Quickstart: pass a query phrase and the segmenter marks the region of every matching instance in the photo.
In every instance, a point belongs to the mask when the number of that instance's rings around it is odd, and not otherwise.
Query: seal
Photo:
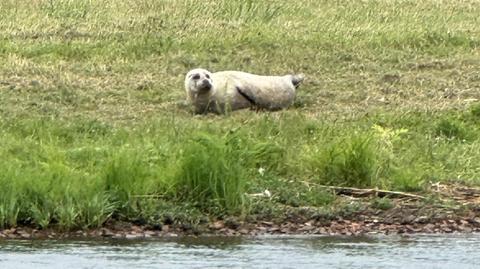
[[[205,69],[198,68],[189,71],[186,75],[185,80],[185,87],[188,101],[193,107],[195,113],[200,114],[211,112],[219,114],[246,108],[263,109],[273,111],[287,108],[293,103],[296,94],[296,90],[304,79],[303,74],[296,75],[270,76],[257,75],[239,71],[223,71],[212,73]]]

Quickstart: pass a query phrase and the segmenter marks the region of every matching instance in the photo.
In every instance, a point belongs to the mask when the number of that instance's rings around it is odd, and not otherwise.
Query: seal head
[[[198,94],[205,93],[211,90],[213,86],[212,80],[211,76],[213,75],[207,70],[203,69],[198,68],[200,69],[194,69],[188,72],[185,79],[185,86],[186,90],[192,93]]]

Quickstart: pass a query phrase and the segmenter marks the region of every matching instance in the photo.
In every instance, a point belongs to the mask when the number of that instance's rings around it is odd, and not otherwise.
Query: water
[[[480,234],[465,234],[463,235],[418,235],[406,237],[396,236],[352,237],[265,237],[252,239],[238,238],[184,238],[136,241],[121,240],[99,241],[54,241],[50,240],[24,241],[0,241],[0,269],[51,269],[60,268],[75,269],[108,268],[123,269],[152,268],[390,268],[419,268],[423,269],[434,268],[479,268],[480,248]]]

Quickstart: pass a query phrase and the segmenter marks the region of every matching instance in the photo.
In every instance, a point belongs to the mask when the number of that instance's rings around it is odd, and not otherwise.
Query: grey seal
[[[248,108],[263,109],[273,111],[286,108],[292,104],[296,95],[296,90],[304,79],[304,74],[293,75],[271,76],[257,75],[245,72],[237,71],[223,71],[212,73],[205,69],[198,68],[190,71],[186,74],[185,81],[185,88],[189,102],[193,107],[195,113],[206,113],[211,112],[220,114],[225,112]]]

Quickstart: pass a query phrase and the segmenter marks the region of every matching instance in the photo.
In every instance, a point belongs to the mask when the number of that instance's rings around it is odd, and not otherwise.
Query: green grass
[[[284,207],[318,207],[329,213],[337,197],[318,186],[325,184],[359,187],[375,187],[403,191],[423,191],[430,182],[452,181],[478,185],[480,170],[480,74],[480,31],[480,6],[474,1],[410,1],[406,0],[346,1],[208,1],[174,0],[170,1],[56,0],[7,1],[0,2],[0,226],[28,225],[41,228],[53,227],[66,230],[98,227],[113,219],[143,223],[198,223],[210,218],[263,216],[274,217],[282,214]],[[184,103],[183,75],[193,67],[203,67],[215,71],[233,69],[263,74],[305,73],[306,78],[291,109],[274,113],[236,112],[226,116],[193,116]],[[266,190],[272,194],[270,198],[250,196]],[[376,207],[388,208],[389,200],[377,200]]]
[[[218,211],[224,211],[231,214],[240,213],[245,207],[247,177],[243,163],[244,154],[249,149],[241,148],[241,138],[235,137],[226,137],[220,138],[208,135],[200,135],[197,137],[192,137],[193,141],[186,143],[185,147],[181,149],[182,154],[180,158],[178,172],[172,179],[173,183],[173,192],[182,200],[186,200],[207,211],[212,208]]]

